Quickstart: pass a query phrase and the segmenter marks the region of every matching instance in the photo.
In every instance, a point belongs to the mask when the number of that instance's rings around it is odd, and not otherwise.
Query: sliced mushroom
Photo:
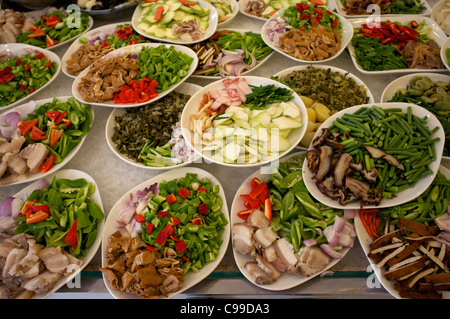
[[[321,181],[323,180],[330,170],[331,166],[331,158],[333,154],[333,149],[329,146],[325,145],[320,147],[319,152],[319,166],[316,174],[315,177],[316,180]]]
[[[343,180],[348,168],[350,167],[350,164],[353,158],[352,156],[346,153],[342,153],[339,158],[333,171],[334,181],[334,182],[337,187],[341,187],[343,184]]]

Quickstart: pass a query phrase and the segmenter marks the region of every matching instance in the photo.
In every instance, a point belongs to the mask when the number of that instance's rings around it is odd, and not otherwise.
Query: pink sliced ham
[[[213,110],[217,110],[221,105],[234,106],[241,106],[242,102],[246,101],[246,95],[252,92],[245,78],[226,78],[222,80],[223,85],[224,83],[225,88],[214,91],[209,92],[210,96],[214,101],[210,108]]]

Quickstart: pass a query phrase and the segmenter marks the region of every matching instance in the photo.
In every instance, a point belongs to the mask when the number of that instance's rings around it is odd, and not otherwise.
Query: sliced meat
[[[300,250],[298,254],[299,258],[299,262],[295,265],[295,272],[300,275],[308,277],[318,273],[322,271],[329,263],[331,259],[323,250],[315,246],[305,246]]]
[[[235,223],[232,228],[233,238],[233,246],[236,251],[244,255],[249,254],[255,249],[253,238],[254,231],[252,227],[246,223]]]
[[[255,209],[249,215],[247,221],[248,224],[255,228],[266,228],[270,227],[270,222],[263,212],[261,210]]]

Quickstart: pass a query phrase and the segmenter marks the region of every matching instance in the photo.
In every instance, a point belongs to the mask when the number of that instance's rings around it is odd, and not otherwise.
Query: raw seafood
[[[180,267],[182,263],[174,258],[177,254],[172,248],[166,248],[163,253],[152,251],[146,249],[147,244],[138,237],[132,239],[128,237],[123,237],[119,231],[109,236],[109,243],[106,249],[106,266],[99,269],[112,288],[128,293],[135,294],[143,298],[155,298],[162,294],[167,297],[168,293],[172,293],[181,289],[184,279],[184,270]]]
[[[78,85],[78,90],[86,102],[102,102],[108,100],[112,100],[115,92],[120,92],[123,85],[129,82],[139,75],[139,60],[136,58],[132,58],[130,53],[124,53],[126,54],[116,57],[110,57],[96,60],[91,66],[87,74],[83,77]]]
[[[74,52],[69,60],[67,60],[67,72],[72,75],[78,75],[95,61],[113,50],[114,49],[109,47],[105,47],[100,44],[94,45],[90,45],[84,44]]]

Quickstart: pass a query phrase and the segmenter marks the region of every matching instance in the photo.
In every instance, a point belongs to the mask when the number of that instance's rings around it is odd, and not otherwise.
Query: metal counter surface
[[[345,257],[328,272],[297,287],[285,291],[275,292],[259,288],[248,281],[240,272],[235,263],[230,242],[228,250],[220,265],[213,273],[200,283],[176,297],[177,299],[214,298],[347,298],[375,299],[380,298],[393,298],[376,280],[358,240],[355,240],[355,245]],[[98,185],[106,215],[121,196],[136,185],[164,172],[146,170],[129,165],[114,155],[107,144],[105,134],[105,125],[112,108],[94,106],[95,118],[92,129],[80,151],[76,155],[63,169],[75,169],[83,171],[92,176]],[[82,272],[79,284],[76,288],[65,286],[49,298],[53,299],[96,298],[113,298],[109,293],[98,270],[101,265],[101,253],[100,248],[97,254]],[[234,168],[206,163],[191,164],[212,173],[223,185],[229,209],[230,208],[236,191],[248,176],[259,168]],[[403,74],[377,75],[369,75],[358,72],[350,58],[348,51],[344,51],[339,57],[331,61],[328,65],[344,69],[360,78],[369,88],[374,96],[376,103],[380,101],[383,89],[392,81]],[[282,70],[300,64],[276,52],[267,61],[248,75],[268,77]],[[61,72],[51,86],[36,95],[34,100],[71,95],[71,88],[73,80]],[[238,13],[236,17],[223,27],[246,29],[260,32],[263,22]],[[105,16],[94,16],[94,28],[111,23],[131,21],[133,10],[127,10],[121,13]],[[0,188],[0,199],[13,195],[29,184],[24,184]],[[187,82],[203,86],[213,82],[210,80],[189,78]],[[68,44],[54,51],[61,58],[70,45]],[[450,169],[450,161],[443,160],[443,165]],[[433,5],[436,0],[430,0],[428,4]]]

